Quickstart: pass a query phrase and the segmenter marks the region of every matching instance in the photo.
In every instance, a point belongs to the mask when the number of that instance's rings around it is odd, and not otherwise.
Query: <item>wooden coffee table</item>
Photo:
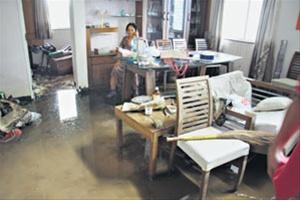
[[[150,140],[150,154],[148,168],[148,174],[151,178],[155,175],[156,171],[156,166],[158,150],[158,138],[164,134],[168,133],[173,132],[176,121],[176,115],[169,116],[165,116],[162,111],[163,110],[155,111],[152,113],[151,117],[144,115],[144,111],[142,112],[123,112],[120,105],[115,107],[116,126],[117,142],[118,149],[120,154],[122,153],[123,137],[123,122],[135,130],[138,134],[147,139]],[[163,128],[155,128],[153,124],[154,124],[152,118],[159,121],[163,122]]]

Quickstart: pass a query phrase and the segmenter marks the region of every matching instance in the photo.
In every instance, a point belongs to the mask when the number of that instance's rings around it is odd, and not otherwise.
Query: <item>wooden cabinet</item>
[[[210,29],[209,28],[209,20],[211,1],[209,0],[201,0],[203,1],[195,0],[191,0],[191,4],[190,21],[190,30],[188,44],[189,48],[194,49],[195,49],[195,38],[205,38],[205,32]]]
[[[142,33],[143,37],[149,40],[165,39],[180,38],[184,38],[188,40],[189,29],[189,25],[190,5],[191,0],[178,1],[174,0],[144,0],[142,6],[143,26]],[[136,2],[136,14],[139,7],[140,9],[138,2]]]
[[[98,33],[117,32],[119,28],[115,27],[110,27],[106,28],[88,28],[86,29],[87,39],[86,44],[87,44],[88,66],[88,74],[89,88],[95,89],[108,90],[110,89],[110,82],[111,72],[113,68],[119,60],[119,55],[116,53],[114,53],[106,55],[95,55],[91,50],[91,35],[94,33]]]
[[[111,72],[114,66],[119,61],[119,57],[117,54],[105,55],[95,55],[91,54],[88,58],[88,70],[89,88],[96,89],[106,90],[106,91],[110,89],[110,82]]]
[[[141,37],[143,36],[143,9],[143,4],[142,0],[138,1],[139,0],[136,0],[135,5],[136,14],[135,16],[135,20],[138,30],[140,38]]]

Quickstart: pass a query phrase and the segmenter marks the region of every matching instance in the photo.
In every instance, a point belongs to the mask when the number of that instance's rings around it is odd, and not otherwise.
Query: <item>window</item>
[[[224,5],[223,17],[222,28],[222,39],[230,39],[249,42],[255,42],[257,32],[258,28],[262,4],[262,0],[225,0]]]
[[[49,16],[50,23],[51,25],[51,29],[63,29],[70,28],[69,11],[69,0],[48,0]]]

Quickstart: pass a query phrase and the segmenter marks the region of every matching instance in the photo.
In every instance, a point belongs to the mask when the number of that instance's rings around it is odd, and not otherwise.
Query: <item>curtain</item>
[[[279,49],[277,58],[275,66],[275,69],[273,73],[273,78],[280,78],[281,73],[283,65],[284,60],[287,47],[288,43],[288,40],[281,40],[280,48]]]
[[[217,51],[219,51],[219,49],[221,38],[222,20],[223,12],[223,8],[224,0],[212,0],[211,3],[212,8],[212,12],[210,18],[211,18],[210,23],[210,25],[207,39],[209,44],[209,49]]]
[[[277,10],[278,5],[277,0],[264,0],[263,3],[261,12],[259,25],[256,38],[255,45],[250,68],[249,76],[258,80],[270,81],[272,77],[273,73],[273,57],[274,45],[272,39],[273,35],[275,18]]]
[[[38,39],[50,39],[51,37],[51,31],[49,18],[48,9],[48,5],[47,0],[34,0],[34,12],[35,30],[35,37]]]

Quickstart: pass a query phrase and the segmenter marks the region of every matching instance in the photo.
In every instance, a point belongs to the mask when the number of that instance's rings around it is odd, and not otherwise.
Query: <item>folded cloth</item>
[[[0,105],[4,107],[10,107],[11,109],[11,111],[4,116],[3,115],[0,119],[0,131],[8,133],[9,132],[14,128],[15,124],[17,124],[28,112],[28,110],[24,108],[13,102],[6,100],[0,100]]]
[[[161,98],[157,100],[153,100],[145,103],[139,104],[134,103],[130,102],[127,102],[123,103],[122,110],[123,112],[136,111],[141,111],[145,109],[145,106],[147,106],[151,105],[153,108],[154,109],[163,109],[166,105],[164,98],[165,97],[161,97]]]
[[[0,142],[5,143],[9,142],[13,140],[22,135],[22,131],[19,129],[14,129],[10,131],[11,132],[6,133],[4,137],[2,138],[0,138]]]

